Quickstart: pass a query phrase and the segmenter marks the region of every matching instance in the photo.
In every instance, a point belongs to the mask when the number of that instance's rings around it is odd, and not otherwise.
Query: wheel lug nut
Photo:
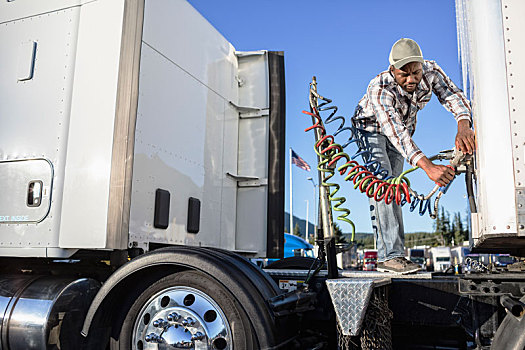
[[[191,340],[193,341],[200,340],[204,339],[205,335],[204,334],[200,332],[196,332],[192,337]]]
[[[175,312],[170,313],[167,317],[168,321],[178,321],[181,317],[180,315]]]
[[[160,343],[162,339],[163,338],[155,333],[151,333],[145,336],[145,340],[146,342],[155,343]]]
[[[158,319],[153,322],[153,325],[154,327],[163,328],[168,325],[170,323],[163,319]]]
[[[187,326],[193,326],[195,324],[195,320],[194,320],[190,317],[188,317],[182,321],[182,325],[186,327]]]

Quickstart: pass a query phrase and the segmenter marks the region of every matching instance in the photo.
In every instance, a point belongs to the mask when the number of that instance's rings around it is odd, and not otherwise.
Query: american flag
[[[291,151],[292,157],[292,163],[299,167],[300,168],[307,171],[310,171],[311,169],[307,162],[304,160],[299,156],[293,150]]]

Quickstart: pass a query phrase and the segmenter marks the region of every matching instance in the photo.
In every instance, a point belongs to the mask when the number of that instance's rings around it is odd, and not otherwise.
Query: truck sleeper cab
[[[104,348],[108,342],[114,349],[140,349],[164,342],[173,346],[192,346],[221,349],[271,347],[283,341],[278,324],[264,302],[280,292],[274,282],[232,251],[250,257],[280,257],[283,248],[284,208],[284,61],[282,52],[265,51],[239,52],[184,0],[61,0],[37,3],[17,0],[0,2],[0,82],[2,127],[0,131],[0,235],[1,285],[10,285],[3,289],[1,349],[44,349],[60,344],[67,348],[84,345],[89,349]],[[18,321],[31,318],[34,312],[43,315],[32,323]],[[70,311],[63,307],[68,298],[76,302]],[[24,300],[32,301],[33,309],[24,305]],[[26,333],[31,328],[39,337]]]

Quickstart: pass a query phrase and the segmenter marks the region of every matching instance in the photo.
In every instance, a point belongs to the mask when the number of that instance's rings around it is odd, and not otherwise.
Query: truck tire
[[[177,344],[181,347],[195,343],[195,348],[224,349],[258,349],[258,344],[252,335],[255,333],[245,312],[235,297],[235,291],[227,290],[221,283],[204,273],[192,270],[188,270],[169,275],[155,282],[142,293],[129,309],[122,325],[118,339],[111,339],[111,350],[118,350],[141,349],[157,348],[156,344],[164,342],[173,345]]]

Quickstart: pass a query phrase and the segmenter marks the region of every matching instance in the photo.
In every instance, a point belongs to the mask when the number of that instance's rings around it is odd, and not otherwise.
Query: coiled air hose
[[[314,147],[315,151],[320,159],[317,169],[324,175],[321,185],[327,187],[329,192],[328,199],[333,206],[333,210],[339,212],[338,219],[351,225],[353,242],[355,237],[355,225],[349,217],[350,210],[342,206],[346,201],[346,197],[337,195],[341,185],[328,181],[334,176],[337,163],[343,160],[345,163],[336,168],[346,181],[351,181],[356,189],[378,202],[383,201],[387,204],[395,203],[402,206],[409,202],[411,212],[418,208],[418,212],[422,217],[427,211],[432,220],[437,217],[440,197],[446,193],[452,182],[441,188],[437,185],[426,195],[420,195],[410,187],[410,182],[406,175],[418,169],[418,166],[405,171],[396,177],[389,174],[388,170],[381,167],[379,161],[373,159],[370,149],[358,130],[352,126],[345,126],[346,120],[343,116],[337,115],[338,106],[331,105],[332,100],[324,97],[317,93],[310,83],[310,91],[309,98],[311,112],[304,111],[302,112],[312,117],[313,125],[304,130],[306,132],[316,129],[320,131]],[[436,160],[452,159],[450,166],[456,167],[463,158],[463,153],[458,150],[444,152],[429,159]],[[325,124],[336,122],[340,121],[338,128],[332,135],[326,132]],[[349,133],[349,137],[342,145],[335,142],[335,137],[345,131]],[[357,151],[352,157],[344,150],[352,143],[356,143]],[[360,165],[355,159],[361,155],[365,165]],[[323,123],[321,112],[330,114]],[[431,200],[434,195],[438,191],[432,210]]]

